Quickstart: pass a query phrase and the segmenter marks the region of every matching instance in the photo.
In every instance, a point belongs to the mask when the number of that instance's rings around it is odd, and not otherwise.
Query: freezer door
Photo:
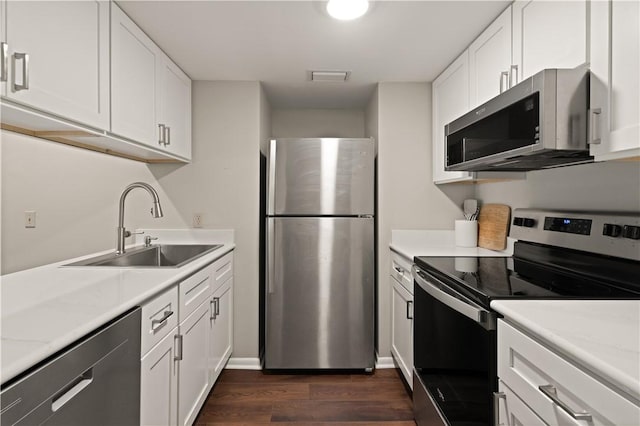
[[[348,139],[322,138],[320,139],[280,139],[271,141],[269,164],[269,184],[268,215],[369,215],[374,213],[374,171],[375,147],[373,139]]]
[[[374,363],[374,221],[370,218],[269,218],[267,223],[269,244],[268,251],[265,364],[266,369],[313,369],[318,368],[349,369],[372,368]]]

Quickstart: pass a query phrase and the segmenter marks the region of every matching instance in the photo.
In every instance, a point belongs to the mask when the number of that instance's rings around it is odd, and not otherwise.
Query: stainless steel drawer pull
[[[13,89],[15,92],[29,89],[29,55],[25,53],[20,53],[16,52],[13,56],[14,56],[13,65]],[[22,59],[22,84],[16,84],[16,62]]]
[[[558,398],[556,388],[552,385],[541,385],[537,388],[543,393],[553,402],[556,404],[566,412],[573,418],[577,420],[583,420],[588,422],[592,422],[592,415],[587,412],[575,412],[563,402]]]
[[[51,408],[52,412],[56,412],[67,403],[93,382],[93,369],[91,368],[84,373],[80,376],[69,386],[63,390],[61,395],[55,397],[52,400]]]
[[[406,301],[406,318],[412,320],[413,318],[413,310],[412,312],[413,301]]]
[[[175,352],[174,360],[179,361],[183,360],[183,336],[181,335],[175,335],[174,338],[174,342],[177,342],[177,348]]]
[[[396,266],[394,266],[394,270],[400,274],[400,275],[404,275],[405,271],[401,268]]]
[[[165,311],[162,318],[158,319],[153,319],[152,322],[152,330],[154,331],[159,328],[163,326],[166,321],[175,313],[172,311]]]
[[[0,45],[0,81],[6,82],[8,78],[8,69],[7,65],[8,59],[8,44],[5,42],[1,42]]]

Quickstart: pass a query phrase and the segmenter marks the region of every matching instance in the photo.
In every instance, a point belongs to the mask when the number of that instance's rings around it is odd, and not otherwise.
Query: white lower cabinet
[[[229,253],[142,305],[141,395],[141,425],[190,425],[194,422],[210,391],[232,353],[233,347],[233,254]]]
[[[503,320],[498,321],[498,373],[502,394],[495,395],[496,403],[500,404],[499,423],[503,425],[533,425],[537,424],[589,426],[610,425],[640,425],[640,407],[623,394],[575,363],[507,323]]]
[[[392,314],[391,335],[392,339],[391,352],[395,361],[402,373],[409,387],[413,388],[413,379],[412,375],[413,365],[413,292],[412,294],[413,282],[411,276],[411,262],[392,252],[392,260],[390,282],[392,293]]]
[[[209,370],[210,387],[212,387],[226,364],[231,354],[233,345],[233,330],[232,326],[233,310],[233,277],[230,277],[223,285],[214,292],[210,304],[210,310],[209,323],[210,331]]]
[[[209,385],[208,353],[209,349],[209,304],[205,301],[195,311],[180,324],[180,332],[179,343],[176,356],[179,361],[178,366],[179,375],[178,394],[178,425],[192,425],[208,393]]]
[[[177,411],[178,380],[177,361],[175,357],[175,343],[178,332],[177,326],[162,340],[141,359],[141,425],[173,426],[177,424]]]

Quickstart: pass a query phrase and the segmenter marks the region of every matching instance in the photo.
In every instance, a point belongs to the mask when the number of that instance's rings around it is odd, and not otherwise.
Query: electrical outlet
[[[34,211],[25,211],[25,228],[35,228],[36,226],[36,212]]]
[[[193,215],[192,222],[192,226],[195,228],[202,228],[203,216],[201,213],[194,213]]]

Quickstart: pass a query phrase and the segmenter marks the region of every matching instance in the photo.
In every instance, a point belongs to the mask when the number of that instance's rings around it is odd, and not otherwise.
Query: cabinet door
[[[433,182],[438,183],[444,183],[471,179],[471,174],[467,172],[455,171],[445,171],[445,148],[444,126],[469,111],[469,82],[468,49],[462,54],[433,82],[432,92],[433,106],[433,151]]]
[[[177,425],[177,405],[178,385],[177,362],[175,358],[175,340],[178,330],[177,326],[149,352],[141,359],[141,400],[140,425]]]
[[[232,276],[218,289],[214,292],[210,306],[210,319],[211,335],[209,355],[210,381],[210,387],[214,384],[232,353],[233,342],[233,278]]]
[[[191,80],[163,53],[159,68],[159,77],[160,87],[159,91],[160,103],[160,114],[159,123],[166,127],[163,148],[176,155],[190,159],[191,155]]]
[[[209,302],[204,302],[188,317],[181,323],[179,328],[182,339],[182,350],[178,355],[180,359],[179,364],[178,418],[179,426],[191,425],[195,419],[201,406],[206,398],[209,387],[208,353],[209,349]]]
[[[511,7],[509,7],[469,46],[470,87],[470,108],[475,108],[499,94],[508,87],[508,77],[511,64],[511,48],[512,26]]]
[[[413,388],[412,369],[413,371],[413,296],[398,282],[393,277],[389,277],[392,289],[392,353],[410,387]]]
[[[9,78],[5,96],[19,103],[101,129],[107,129],[109,124],[109,1],[8,1],[5,19],[9,59],[8,64]],[[22,54],[28,55],[28,61],[22,58]]]
[[[156,95],[158,84],[158,75],[157,60],[161,52],[153,42],[142,31],[116,4],[112,2],[111,37],[111,108],[112,112],[111,131],[116,134],[148,145],[157,148],[164,147],[160,143],[160,129],[157,121],[159,105],[159,100]]]
[[[512,85],[546,68],[574,68],[588,61],[587,29],[587,11],[588,5],[586,0],[569,1],[518,0],[513,3],[513,62],[517,67],[517,76],[512,76]]]
[[[640,156],[640,81],[640,6],[637,1],[597,1],[591,3],[591,107],[590,152],[598,160],[603,160],[636,157]]]

